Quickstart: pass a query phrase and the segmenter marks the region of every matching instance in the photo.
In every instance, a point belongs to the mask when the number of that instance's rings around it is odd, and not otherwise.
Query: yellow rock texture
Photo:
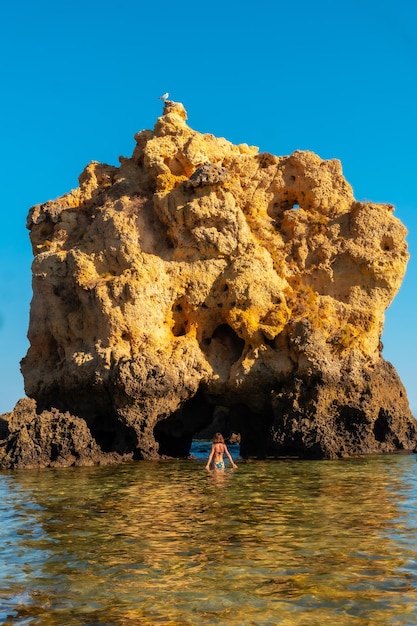
[[[132,158],[121,157],[119,168],[92,161],[80,176],[80,187],[58,199],[32,208],[27,219],[33,247],[33,295],[29,331],[30,348],[22,364],[26,394],[37,401],[39,411],[54,407],[85,419],[94,437],[104,451],[132,452],[136,458],[153,458],[160,454],[186,455],[192,435],[207,427],[221,406],[229,428],[241,434],[242,454],[286,454],[330,457],[414,447],[415,428],[403,387],[393,369],[382,359],[380,342],[385,312],[401,285],[408,259],[405,228],[393,214],[393,206],[357,202],[337,160],[324,161],[306,150],[279,157],[190,129],[183,104],[168,101],[153,130],[138,132]]]

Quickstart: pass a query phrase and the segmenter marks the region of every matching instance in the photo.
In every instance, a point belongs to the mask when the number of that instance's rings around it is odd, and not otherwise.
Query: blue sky
[[[417,271],[417,4],[410,0],[326,0],[289,2],[276,0],[247,4],[233,0],[203,3],[159,1],[145,5],[137,0],[66,2],[25,0],[3,5],[0,26],[0,51],[2,60],[1,137],[0,322],[0,413],[10,410],[24,393],[19,363],[28,349],[27,334],[31,293],[31,250],[25,224],[29,206],[57,197],[78,185],[78,176],[89,161],[96,160],[118,165],[118,156],[131,156],[136,131],[152,127],[163,108],[157,97],[166,91],[187,107],[190,127],[283,156],[301,148],[313,151],[323,158],[339,158],[357,199],[391,203],[396,207],[395,215],[407,226],[411,258],[402,288],[387,313],[383,341],[385,358],[393,363],[406,386],[412,410],[417,416],[415,293]]]

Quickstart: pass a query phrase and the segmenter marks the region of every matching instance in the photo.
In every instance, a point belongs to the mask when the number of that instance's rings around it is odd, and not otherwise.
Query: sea
[[[381,455],[335,461],[303,461],[291,459],[243,461],[236,445],[229,448],[239,467],[222,471],[205,471],[205,464],[210,448],[210,442],[193,442],[191,459],[133,463],[104,467],[5,471],[0,473],[0,623],[4,625],[47,626],[259,625],[306,626],[417,626],[417,462],[414,454]]]

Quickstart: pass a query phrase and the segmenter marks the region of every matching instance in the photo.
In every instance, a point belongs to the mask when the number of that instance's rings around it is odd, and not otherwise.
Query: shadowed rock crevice
[[[175,337],[178,337],[186,335],[188,327],[189,328],[186,302],[183,298],[179,298],[174,304],[172,308],[172,315],[173,321],[172,332]]]
[[[207,360],[210,364],[213,370],[222,378],[226,379],[230,372],[231,366],[241,358],[245,344],[244,340],[240,338],[234,330],[227,324],[222,324],[216,327],[212,335],[203,339],[201,348]]]
[[[384,443],[387,439],[389,431],[389,417],[384,409],[381,409],[377,418],[373,426],[373,430],[376,440],[382,443]]]
[[[243,457],[337,458],[359,454],[414,450],[417,442],[416,423],[409,409],[406,393],[393,367],[383,360],[381,339],[385,312],[401,286],[408,260],[405,226],[393,215],[392,205],[356,201],[338,160],[324,160],[311,152],[298,150],[286,157],[259,153],[256,147],[197,132],[187,125],[184,105],[168,101],[153,130],[138,132],[132,157],[121,157],[119,167],[90,162],[80,176],[79,187],[58,199],[30,208],[27,225],[33,247],[33,293],[28,334],[30,347],[21,364],[27,396],[35,402],[23,421],[21,404],[0,423],[0,467],[118,462],[122,459],[157,459],[163,456],[187,456],[191,438],[219,426],[240,439]]]
[[[154,429],[154,435],[159,447],[158,451],[161,456],[174,457],[187,457],[189,454],[192,440],[197,432],[203,429],[211,423],[213,418],[213,407],[207,401],[204,393],[199,391],[194,397],[184,403],[184,405],[167,418],[157,423]]]

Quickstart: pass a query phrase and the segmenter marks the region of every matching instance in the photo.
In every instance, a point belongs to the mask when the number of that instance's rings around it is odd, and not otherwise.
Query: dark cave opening
[[[100,428],[90,428],[92,435],[99,446],[103,452],[110,452],[114,450],[113,446],[116,438],[116,434],[114,430],[107,430]]]
[[[65,389],[58,386],[49,390],[49,396],[37,400],[37,412],[57,410],[63,413],[68,412],[86,422],[93,438],[104,453],[116,452],[122,455],[133,453],[137,449],[138,438],[134,428],[123,424],[112,408],[112,397],[105,387],[98,388],[94,394],[89,388]]]
[[[189,455],[191,444],[195,433],[204,428],[212,421],[213,407],[205,401],[204,394],[199,390],[196,395],[184,403],[184,405],[167,418],[158,422],[154,428],[154,436],[159,445],[159,454],[163,456],[179,458],[183,458]]]
[[[137,446],[138,438],[134,428],[121,424],[120,420],[116,416],[103,414],[87,422],[93,437],[103,452],[116,452],[122,455],[134,452]]]
[[[273,418],[272,412],[254,413],[249,407],[242,403],[230,406],[226,406],[222,397],[208,398],[204,392],[200,390],[196,395],[185,403],[182,408],[167,418],[159,422],[154,429],[154,436],[159,445],[159,454],[166,457],[185,458],[189,456],[191,445],[193,441],[211,440],[216,432],[221,432],[226,441],[240,444],[240,457],[263,459],[270,456],[268,447],[269,434]]]
[[[378,417],[375,421],[373,427],[374,436],[377,441],[383,443],[387,440],[387,436],[390,430],[389,425],[388,414],[385,410],[381,408]]]

